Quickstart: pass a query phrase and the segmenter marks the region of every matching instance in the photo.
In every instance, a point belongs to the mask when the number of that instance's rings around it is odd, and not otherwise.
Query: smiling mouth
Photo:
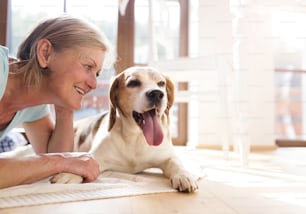
[[[75,86],[76,87],[74,87],[79,94],[84,95],[86,94],[86,92],[80,88]]]
[[[143,113],[139,113],[135,111],[133,111],[133,117],[135,121],[141,129],[142,130],[148,144],[150,145],[157,146],[161,144],[163,140],[164,136],[160,121],[158,114],[158,110],[157,109],[153,109]]]

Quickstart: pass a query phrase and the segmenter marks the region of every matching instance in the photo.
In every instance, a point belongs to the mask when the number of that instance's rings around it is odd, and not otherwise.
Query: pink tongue
[[[143,125],[143,132],[145,137],[148,144],[151,145],[157,146],[161,144],[163,139],[163,133],[158,119],[155,113],[153,112],[147,112],[143,114],[143,115],[145,122]]]

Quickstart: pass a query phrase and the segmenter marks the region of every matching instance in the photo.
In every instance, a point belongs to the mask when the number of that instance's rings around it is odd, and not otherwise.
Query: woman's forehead
[[[79,55],[80,59],[86,60],[90,60],[94,62],[98,67],[102,67],[103,62],[105,54],[105,52],[103,50],[95,48],[83,48],[79,49]]]

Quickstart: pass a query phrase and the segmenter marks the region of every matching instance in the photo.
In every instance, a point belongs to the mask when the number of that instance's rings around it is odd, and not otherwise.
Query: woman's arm
[[[26,184],[32,183],[56,174],[58,173],[65,172],[71,173],[79,175],[83,177],[85,182],[90,182],[94,180],[98,177],[99,173],[99,166],[97,162],[89,155],[84,153],[76,155],[78,154],[60,153],[50,153],[48,154],[38,155],[30,157],[20,158],[0,158],[0,188],[3,188],[17,185]]]
[[[63,109],[55,106],[55,110],[56,120],[54,130],[53,130],[50,138],[48,144],[47,152],[71,152],[73,149],[74,134],[73,125],[73,110],[71,109]]]
[[[55,107],[56,120],[55,124],[49,115],[41,119],[31,122],[24,123],[23,126],[25,130],[27,136],[36,153],[39,154],[57,152],[71,152],[73,149],[73,110],[57,108]]]
[[[48,143],[51,136],[51,134],[54,129],[54,123],[49,115],[47,116],[35,121],[23,123],[23,126],[25,130],[26,135],[34,150],[36,154],[43,154],[48,152]]]

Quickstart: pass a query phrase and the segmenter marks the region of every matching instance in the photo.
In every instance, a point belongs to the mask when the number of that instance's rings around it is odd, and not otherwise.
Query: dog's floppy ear
[[[164,76],[166,80],[166,89],[168,101],[167,106],[166,113],[168,116],[170,108],[173,106],[174,102],[174,91],[175,87],[174,84],[168,76]]]
[[[118,103],[118,92],[120,85],[120,81],[121,83],[123,76],[121,72],[120,74],[118,74],[112,82],[111,85],[109,93],[110,97],[110,106],[109,121],[109,125],[108,130],[109,132],[112,128],[116,120],[116,115]]]

